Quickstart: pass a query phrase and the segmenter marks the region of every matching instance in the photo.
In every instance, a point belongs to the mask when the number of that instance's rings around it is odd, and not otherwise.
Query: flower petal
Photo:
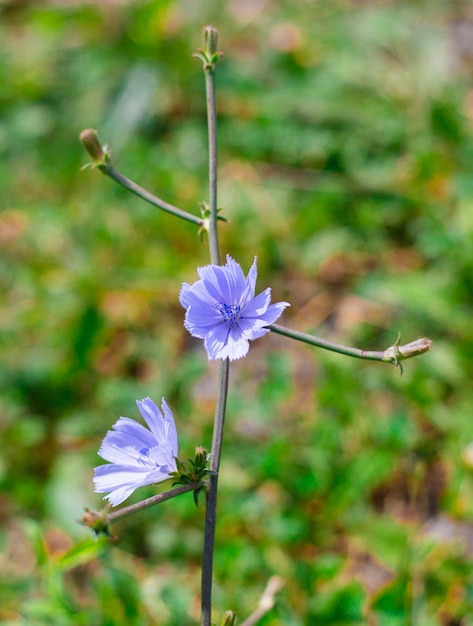
[[[186,290],[185,285],[181,288],[180,297],[180,301],[183,307],[187,309],[192,306],[207,308],[213,310],[217,304],[221,301],[222,297],[220,293],[210,294],[208,289],[209,285],[209,281],[199,280]]]
[[[255,297],[242,309],[241,313],[242,317],[247,318],[257,318],[265,313],[270,303],[271,297],[271,290],[272,289],[268,288],[262,292]]]
[[[168,433],[168,443],[171,449],[173,457],[177,457],[179,451],[177,430],[176,428],[174,418],[170,409],[163,396],[162,401],[162,410],[164,415],[164,419],[168,421],[170,425]]]
[[[227,354],[228,358],[232,361],[237,360],[245,356],[248,352],[249,348],[249,344],[248,340],[244,334],[242,333],[240,328],[235,327],[230,330],[227,342]]]
[[[279,318],[282,313],[290,304],[286,302],[280,302],[271,305],[267,308],[266,312],[259,316],[262,321],[267,325],[271,324]]]
[[[241,306],[246,307],[249,302],[254,298],[256,283],[257,273],[256,260],[256,256],[249,271],[247,279],[247,284],[244,292],[241,298]]]
[[[137,470],[132,470],[127,466],[123,466],[111,464],[99,466],[95,469],[94,484],[96,493],[112,492],[103,498],[107,498],[113,506],[120,504],[138,488],[143,486],[161,482],[170,477],[167,472],[156,470],[152,472],[141,472]]]
[[[192,306],[187,310],[184,324],[185,328],[189,331],[192,336],[200,338],[204,338],[207,333],[211,328],[225,322],[220,312],[206,308]]]
[[[110,431],[104,439],[99,449],[98,453],[101,458],[112,463],[125,464],[132,466],[139,464],[138,461],[140,455],[139,451],[141,448],[130,446],[127,440],[120,435],[111,431]]]
[[[167,441],[167,436],[166,427],[163,415],[156,404],[148,397],[147,397],[140,401],[135,401],[143,418],[154,436],[155,440],[154,445],[157,443],[162,444]]]
[[[229,327],[225,324],[221,324],[209,330],[209,331],[205,337],[204,344],[205,348],[206,348],[209,360],[220,359],[226,359],[226,345],[229,332]],[[221,355],[225,353],[225,357]]]
[[[243,323],[244,321],[243,319],[240,324],[242,328],[244,337],[249,340],[254,340],[260,338],[270,332],[270,330],[266,328],[257,326],[258,325],[252,324],[249,328],[245,328]],[[262,324],[262,322],[258,321],[258,324]]]
[[[129,442],[129,446],[133,446],[140,450],[143,447],[150,447],[156,444],[155,439],[150,431],[141,424],[127,417],[122,417],[111,427],[114,429],[108,432],[104,440],[105,442],[112,434],[116,435],[118,433]]]

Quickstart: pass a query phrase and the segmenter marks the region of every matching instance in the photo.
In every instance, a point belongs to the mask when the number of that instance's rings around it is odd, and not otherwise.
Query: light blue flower
[[[246,278],[239,264],[227,255],[227,262],[225,266],[209,265],[197,269],[200,279],[191,285],[184,283],[180,293],[180,302],[186,310],[184,325],[192,336],[203,339],[209,360],[224,359],[236,360],[245,356],[249,348],[249,341],[259,338],[269,332],[267,326],[275,321],[289,304],[285,301],[270,305],[271,291],[269,287],[255,297],[255,287],[257,274],[256,258]]]
[[[172,413],[163,397],[162,402],[162,413],[150,397],[136,403],[149,429],[132,419],[122,416],[107,433],[98,452],[101,457],[111,464],[97,466],[94,471],[94,490],[99,493],[111,492],[104,496],[114,506],[120,504],[134,492],[138,487],[161,482],[169,478],[169,474],[177,470],[176,459],[178,452],[178,442],[176,429]]]

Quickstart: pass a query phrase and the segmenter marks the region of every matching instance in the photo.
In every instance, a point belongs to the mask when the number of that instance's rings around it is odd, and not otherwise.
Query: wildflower
[[[209,265],[197,269],[200,279],[191,285],[184,283],[180,293],[180,302],[186,310],[184,325],[192,336],[203,339],[209,360],[224,359],[236,360],[245,356],[249,348],[249,341],[259,338],[269,332],[267,326],[275,321],[289,304],[285,302],[270,304],[271,292],[269,287],[255,297],[255,286],[257,273],[256,258],[246,278],[239,264],[227,254],[227,262],[225,266]]]
[[[111,463],[94,469],[94,481],[95,491],[100,493],[111,492],[103,498],[108,499],[113,506],[120,504],[134,492],[138,487],[161,482],[169,478],[170,473],[177,471],[176,458],[178,451],[178,442],[176,429],[172,413],[163,397],[162,402],[162,413],[150,397],[136,402],[140,412],[149,428],[127,417],[121,417],[107,433],[98,452],[99,456]]]

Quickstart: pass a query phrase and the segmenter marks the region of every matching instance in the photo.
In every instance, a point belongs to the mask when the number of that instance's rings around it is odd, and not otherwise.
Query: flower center
[[[240,318],[240,305],[228,305],[224,303],[219,303],[217,306],[217,310],[219,311],[226,322],[232,327],[236,326]]]

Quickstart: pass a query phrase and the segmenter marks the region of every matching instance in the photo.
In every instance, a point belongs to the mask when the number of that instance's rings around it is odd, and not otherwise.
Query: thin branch
[[[110,504],[100,511],[96,511],[87,509],[82,517],[78,522],[90,528],[97,535],[104,534],[109,537],[112,537],[110,530],[111,523],[125,518],[135,513],[178,496],[188,492],[207,488],[207,481],[196,481],[178,487],[156,495],[131,505],[122,508],[110,513]]]
[[[170,214],[197,225],[201,227],[204,225],[204,220],[168,203],[160,198],[152,194],[123,175],[111,166],[102,166],[99,168],[104,173],[122,186],[141,198],[151,204]]]
[[[116,182],[142,199],[166,212],[182,219],[200,226],[201,228],[205,226],[204,220],[173,205],[152,194],[122,174],[111,165],[110,153],[106,147],[102,147],[98,140],[96,132],[91,129],[86,129],[80,133],[80,139],[93,160],[92,166],[97,168],[103,173],[111,178]]]
[[[115,522],[135,513],[183,494],[201,488],[206,484],[202,481],[200,481],[180,486],[146,499],[110,513],[106,516],[109,522]]]
[[[423,354],[431,349],[432,343],[430,339],[426,338],[421,338],[407,344],[399,345],[400,337],[399,332],[396,342],[385,350],[377,351],[363,350],[334,342],[312,335],[274,324],[268,326],[269,329],[276,333],[311,345],[359,359],[379,361],[401,366],[401,361],[416,356]]]

